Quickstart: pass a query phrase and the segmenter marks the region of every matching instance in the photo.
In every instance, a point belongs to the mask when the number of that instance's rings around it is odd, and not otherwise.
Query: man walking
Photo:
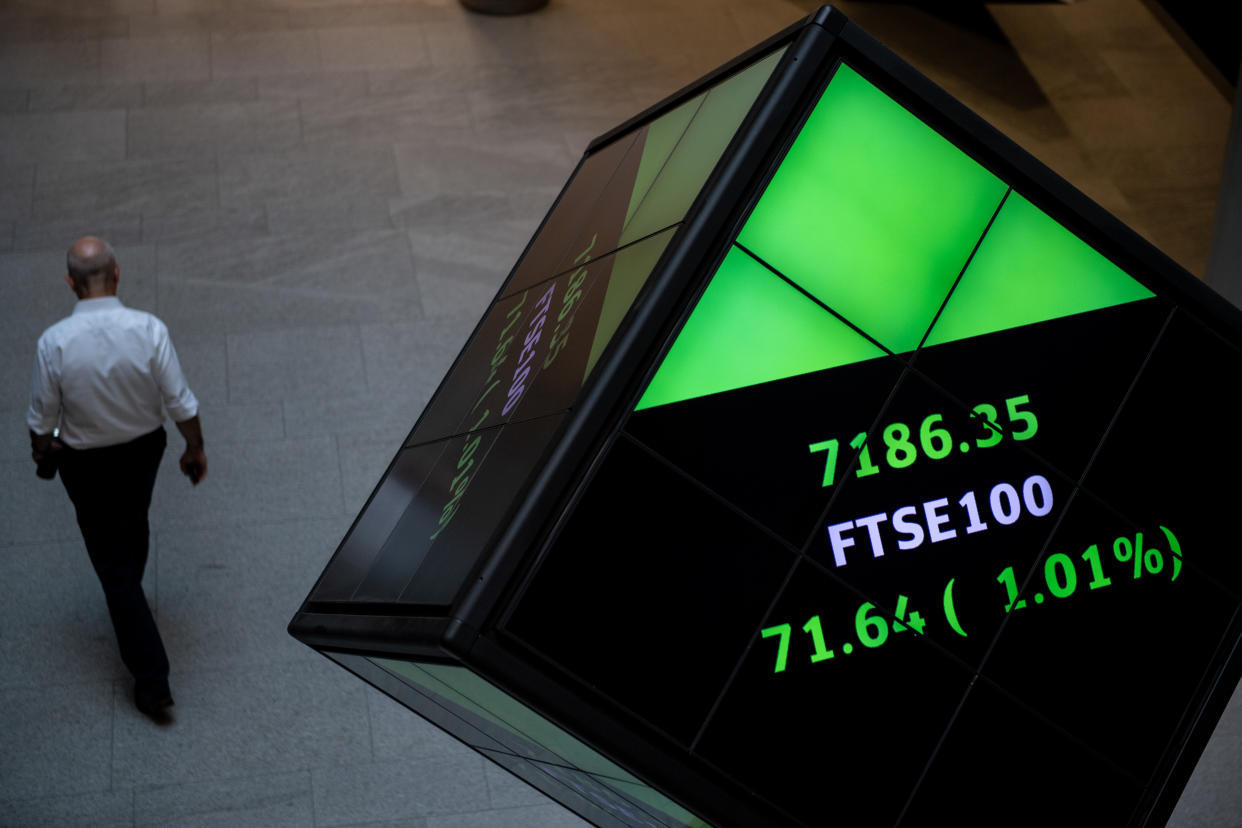
[[[123,662],[134,676],[136,708],[156,721],[166,723],[173,701],[168,683],[169,663],[141,584],[148,555],[148,509],[167,435],[162,426],[165,408],[187,442],[179,466],[195,486],[207,472],[196,399],[183,376],[165,325],[153,315],[125,307],[116,296],[120,272],[112,248],[101,239],[86,236],[69,247],[67,282],[79,299],[71,315],[47,329],[38,340],[27,421],[36,464],[55,456],[91,561],[103,588]],[[53,432],[59,424],[59,441],[53,443]]]

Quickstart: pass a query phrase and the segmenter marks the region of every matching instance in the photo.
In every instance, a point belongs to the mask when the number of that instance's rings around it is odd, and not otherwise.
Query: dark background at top
[[[1242,38],[1231,15],[1237,10],[1232,4],[1213,3],[1208,0],[1156,0],[1160,9],[1172,19],[1232,87],[1236,88],[1242,63]]]

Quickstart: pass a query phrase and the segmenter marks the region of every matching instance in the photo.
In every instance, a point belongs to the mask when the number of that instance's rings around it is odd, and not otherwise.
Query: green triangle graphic
[[[738,248],[732,246],[637,405],[638,410],[773,381],[882,356],[884,352],[768,270]]]
[[[629,225],[633,216],[671,154],[706,97],[704,93],[680,106],[651,123],[646,129],[641,158],[625,219],[625,226]]]
[[[733,75],[709,90],[650,185],[642,195],[640,203],[631,206],[631,216],[621,236],[620,244],[624,245],[682,220],[757,98],[783,53],[781,49]],[[653,148],[653,155],[660,150],[659,146]],[[645,148],[643,160],[648,159]]]
[[[930,346],[1153,297],[1152,293],[1056,221],[1014,191],[1006,201],[924,344]]]
[[[919,345],[1009,186],[849,66],[841,64],[741,230],[737,242],[894,353],[912,351]]]
[[[639,293],[674,233],[674,228],[622,249],[615,254],[611,271],[606,277],[605,294],[583,377],[584,382]]]
[[[953,290],[923,346],[931,346],[1150,298],[1152,293],[1074,234],[1019,195],[1001,181],[850,68],[842,64],[738,237],[766,263],[895,352],[914,351],[947,292]],[[736,246],[728,254],[638,404],[636,411],[878,357],[884,352],[774,275]],[[962,278],[952,285],[978,239],[978,245]]]

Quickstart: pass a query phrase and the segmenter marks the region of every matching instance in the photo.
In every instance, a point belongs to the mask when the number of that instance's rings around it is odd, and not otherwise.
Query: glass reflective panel
[[[397,602],[437,606],[448,605],[457,594],[534,467],[561,418],[553,416],[491,428],[404,450],[397,458],[333,558],[310,599],[324,601]]]
[[[1131,816],[1141,793],[1141,783],[1059,728],[1012,700],[988,682],[977,680],[907,809],[901,824],[918,825],[944,824],[946,814],[973,814],[988,823],[1016,828],[1064,824],[1112,828],[1133,824]]]
[[[1084,486],[1144,531],[1147,542],[1164,553],[1166,566],[1172,566],[1173,541],[1157,527],[1166,526],[1176,540],[1184,566],[1199,570],[1234,596],[1242,595],[1242,558],[1233,542],[1237,509],[1236,487],[1230,483],[1233,469],[1242,468],[1242,442],[1232,438],[1228,422],[1238,398],[1236,377],[1242,376],[1242,354],[1188,313],[1179,310],[1170,321],[1151,354],[1085,478]]]
[[[651,231],[635,235],[625,232],[638,205],[643,203],[658,174],[667,164],[669,155],[682,140],[685,130],[702,107],[706,93],[692,99],[636,130],[634,141],[606,190],[602,192],[569,246],[569,251],[559,264],[558,271],[573,269],[574,251],[590,248],[596,258],[648,235]],[[654,230],[662,230],[675,222],[670,223]]]
[[[581,250],[574,270],[497,302],[453,367],[406,444],[415,445],[459,433],[478,430],[514,420],[542,416],[569,408],[674,234],[672,229],[600,258],[594,258],[592,248]]]
[[[576,255],[570,248],[608,187],[613,185],[623,161],[628,157],[637,137],[634,133],[622,136],[584,159],[528,247],[502,291],[506,296],[526,289],[560,272],[562,263]]]
[[[639,447],[619,439],[505,623],[507,630],[603,693],[688,745],[794,558],[791,551]],[[710,587],[703,581],[705,572],[711,572]]]
[[[684,218],[768,80],[784,52],[782,48],[723,80],[709,90],[685,132],[656,176],[650,188],[640,199],[633,202],[621,241],[626,243],[670,226]]]
[[[911,630],[889,634],[882,643],[865,598],[851,592],[811,564],[801,563],[763,623],[756,625],[752,644],[695,748],[708,761],[746,784],[804,825],[823,825],[827,813],[840,825],[894,825],[909,790],[913,789],[971,681],[971,674]],[[854,630],[860,607],[864,614],[865,647]],[[700,628],[708,638],[712,624]]]
[[[538,770],[567,785],[606,811],[620,809],[626,824],[709,828],[707,824],[664,796],[492,683],[464,667],[445,664],[372,658],[374,664],[455,707],[465,720],[489,735],[489,739],[470,742],[495,760],[502,761],[499,746],[488,743],[492,738],[514,755],[535,764]]]
[[[1215,674],[1214,658],[1237,613],[1237,602],[1200,570],[1185,564],[1206,557],[1165,507],[1132,523],[1086,493],[1075,498],[1048,545],[1029,572],[999,568],[1009,560],[1008,551],[994,560],[999,576],[989,593],[998,613],[1012,601],[1007,621],[980,673],[1024,705],[1137,780],[1147,781],[1180,747],[1175,738],[1188,716],[1193,716]],[[1166,502],[1179,499],[1166,489]]]
[[[592,153],[583,162],[528,249],[503,291],[508,296],[576,266],[577,252],[591,248],[596,258],[681,222],[785,51],[780,49],[733,74],[706,91]]]

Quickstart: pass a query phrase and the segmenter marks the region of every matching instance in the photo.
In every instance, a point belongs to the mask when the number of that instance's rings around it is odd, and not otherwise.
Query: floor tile
[[[357,297],[384,296],[412,288],[411,272],[412,268],[408,241],[403,233],[385,230],[329,232],[301,229],[297,232],[249,239],[238,245],[220,244],[218,239],[187,240],[159,246],[160,269],[171,279],[265,285],[310,293],[321,292]]]
[[[444,376],[472,331],[480,313],[475,310],[469,313],[431,317],[406,323],[365,325],[361,327],[361,337],[367,369],[367,383],[372,393],[387,397],[399,397],[415,406],[420,399],[428,399]]]
[[[207,35],[186,37],[132,37],[124,39],[107,39],[100,41],[101,56],[100,61],[101,74],[110,78],[141,81],[182,81],[205,80],[210,77],[210,53]]]
[[[346,71],[427,66],[430,62],[422,26],[396,23],[376,26],[351,26],[347,28],[323,28],[316,30],[323,67],[326,71]]]
[[[0,52],[0,77],[13,79],[20,78],[28,84],[97,82],[100,75],[100,47],[98,42],[89,41],[81,42],[36,40],[32,42],[6,42]]]
[[[30,89],[28,109],[32,112],[45,112],[71,110],[99,110],[122,109],[142,105],[142,87],[135,83],[109,83],[103,84],[40,85]]]
[[[121,160],[125,157],[126,113],[122,109],[90,112],[25,113],[0,115],[0,164],[57,163],[76,161],[107,162]]]
[[[211,442],[232,443],[257,442],[283,439],[285,435],[280,403],[264,402],[251,404],[229,405],[224,403],[224,396],[206,398],[209,402],[200,397],[199,417],[206,423],[210,423]]]
[[[256,79],[260,98],[267,99],[340,98],[354,98],[367,94],[367,76],[365,72],[317,72],[313,74],[267,75],[260,76]]]
[[[138,787],[134,793],[134,826],[231,826],[246,825],[297,828],[315,823],[309,773],[301,772],[264,774],[246,778],[206,782],[195,782],[157,787]]]
[[[424,275],[438,275],[480,283],[496,291],[519,260],[540,217],[530,216],[517,219],[505,218],[468,230],[460,225],[454,228],[412,227],[407,231],[414,254],[415,268],[420,277]],[[476,306],[481,311],[486,304]]]
[[[465,232],[466,227],[485,227],[494,222],[511,219],[516,211],[512,203],[512,194],[502,189],[459,193],[427,193],[396,196],[390,200],[390,211],[395,225],[405,228]]]
[[[461,746],[454,756],[439,756],[431,760],[418,760],[319,770],[313,773],[315,809],[318,824],[322,826],[345,825],[459,811],[470,808],[486,796],[482,757],[465,746]]]
[[[538,62],[537,38],[532,21],[528,17],[518,16],[500,18],[473,14],[465,19],[465,26],[456,21],[431,21],[425,28],[432,65],[439,67],[510,65],[518,66]]]
[[[125,6],[130,2],[147,10],[151,9],[149,0],[126,0],[126,3],[113,3],[106,9],[92,8],[97,13],[80,16],[71,13],[68,9],[60,10],[48,8],[14,8],[14,4],[10,4],[11,14],[5,21],[5,27],[0,33],[6,43],[23,45],[67,42],[81,44],[104,37],[124,37],[130,32],[130,23]]]
[[[369,383],[382,387],[368,389],[367,393],[323,399],[304,399],[286,400],[283,404],[284,423],[288,435],[295,437],[307,437],[315,435],[359,435],[372,440],[377,433],[384,435],[380,439],[386,441],[395,436],[393,451],[412,426],[422,407],[423,401],[391,382]],[[367,336],[364,332],[364,349]]]
[[[275,441],[260,443],[209,444],[207,448],[208,475],[197,487],[181,474],[177,464],[183,447],[178,437],[170,436],[168,450],[165,454],[156,486],[151,514],[151,523],[154,530],[161,533],[180,529],[267,523],[337,517],[341,515],[340,473],[335,444],[328,438]]]
[[[368,706],[371,724],[373,754],[376,761],[382,763],[401,761],[433,761],[440,757],[461,758],[462,743],[381,692],[371,689],[368,696]]]
[[[0,410],[0,421],[10,425],[6,432],[0,432],[0,461],[30,461],[30,449],[28,435],[24,425],[27,409],[28,396],[10,401],[9,405]],[[19,427],[13,427],[15,423]]]
[[[473,279],[464,278],[454,267],[448,269],[431,264],[421,266],[417,279],[424,312],[428,318],[450,316],[463,313],[468,309],[483,309],[489,306],[503,280],[497,277],[491,284],[479,278]]]
[[[156,207],[143,211],[142,230],[144,242],[168,244],[179,242],[214,243],[218,245],[244,245],[253,239],[265,237],[268,233],[267,213],[262,206],[250,206],[234,208],[218,208],[214,206],[215,194],[218,190],[213,168],[206,180],[212,188],[212,198],[171,211]],[[169,278],[175,278],[183,272],[182,263],[176,260],[175,251],[173,255],[166,255],[161,258],[161,264]]]
[[[286,30],[289,25],[288,13],[281,9],[251,4],[238,4],[229,0],[156,0],[155,12],[130,16],[130,33],[134,37],[200,33],[225,34],[249,34]]]
[[[242,101],[252,101],[258,99],[257,84],[255,78],[230,78],[211,80],[164,78],[158,76],[143,83],[143,105],[148,107],[165,106],[183,106],[193,103],[212,103]]]
[[[238,31],[214,33],[211,38],[211,69],[213,78],[272,75],[318,71],[322,68],[317,40],[313,32],[299,31]]]
[[[300,142],[300,129],[297,105],[293,103],[256,101],[216,103],[191,106],[148,108],[130,112],[127,124],[127,147],[130,158],[153,158],[172,155],[196,155],[215,151],[229,153],[263,149],[276,150],[294,147]]]
[[[101,828],[127,828],[134,825],[134,794],[132,790],[123,789],[68,796],[54,796],[0,801],[0,823],[7,825],[97,826]]]
[[[8,347],[2,352],[6,359],[21,362],[20,371],[10,365],[0,366],[0,371],[12,370],[20,380],[19,386],[1,386],[11,394],[22,388],[21,398],[27,398],[35,344],[44,329],[71,313],[76,300],[63,280],[65,269],[65,256],[68,246],[75,239],[62,237],[55,246],[44,246],[37,250],[16,252],[0,255],[0,279],[6,287],[8,301],[14,309],[20,309],[21,315],[6,326],[1,339]]]
[[[456,6],[456,0],[421,0],[397,4],[383,3],[344,3],[336,4],[300,3],[290,4],[289,27],[297,29],[303,28],[318,29],[346,26],[385,26],[393,24],[424,24],[430,20],[460,19],[465,13]]]
[[[27,89],[19,87],[0,88],[0,113],[19,113],[28,111],[29,93]]]
[[[504,809],[546,805],[546,795],[536,789],[518,777],[493,762],[489,761],[484,765],[491,807],[498,809]]]
[[[129,675],[120,659],[104,596],[81,539],[21,544],[6,548],[0,559],[0,574],[10,594],[0,612],[0,624],[6,632],[0,639],[0,659],[7,668],[0,677],[0,689],[29,689],[64,682],[68,676],[79,682],[108,682],[125,679]],[[69,502],[58,480],[48,486],[57,490],[60,497]],[[152,586],[153,573],[148,573],[147,588]]]
[[[198,670],[242,669],[302,659],[308,649],[286,633],[286,626],[313,585],[317,572],[326,565],[342,536],[342,521],[309,518],[272,523],[192,529],[169,528],[160,533],[160,576],[159,621],[168,654],[178,671],[191,668]]]
[[[545,185],[550,181],[565,181],[578,161],[558,137],[545,133],[527,134],[483,135],[438,139],[430,136],[416,143],[399,143],[396,148],[396,157],[403,193],[415,195],[480,191],[493,191],[499,187],[516,188]]]
[[[275,234],[303,231],[310,228],[338,231],[390,230],[395,228],[389,206],[389,199],[380,189],[380,195],[364,195],[348,197],[282,198],[264,202],[270,229]]]
[[[114,733],[113,776],[114,784],[154,786],[243,780],[272,773],[274,767],[286,773],[325,768],[349,768],[366,762],[369,754],[363,686],[309,651],[304,659],[236,670],[174,670],[170,678],[176,705],[171,710],[175,723],[159,728],[135,710],[126,698],[118,697]]]
[[[381,198],[397,194],[398,186],[395,160],[390,148],[384,147],[361,147],[347,153],[301,149],[282,153],[232,154],[220,160],[220,202],[226,207],[260,204],[271,201],[316,199]]]
[[[417,294],[346,295],[339,292],[299,291],[278,286],[255,285],[169,278],[160,280],[158,315],[174,330],[198,334],[255,332],[277,329],[295,319],[300,327],[327,326],[388,322],[422,316]]]
[[[0,691],[0,705],[5,717],[5,750],[0,752],[0,800],[107,792],[112,783],[112,736],[113,682],[109,680],[83,683],[62,683]]]
[[[434,124],[435,131],[447,128],[466,128],[470,123],[470,112],[465,98],[434,88],[424,88],[418,92],[401,94],[377,95],[349,99],[313,98],[303,100],[301,111],[305,141],[309,146],[384,144],[415,140],[420,131]]]
[[[1235,691],[1227,709],[1206,747],[1198,765],[1168,822],[1168,828],[1233,828],[1237,823],[1239,797],[1236,781],[1237,758],[1242,755],[1242,691]]]
[[[228,342],[229,366],[229,400],[234,403],[259,400],[332,397],[362,390],[365,382],[359,331],[354,326],[287,330],[230,335]]]
[[[556,805],[546,804],[542,805],[501,809],[428,817],[427,828],[584,828],[590,824],[570,812]]]
[[[7,493],[0,500],[0,548],[11,545],[52,541],[71,541],[78,537],[74,511],[59,481],[44,481],[35,477],[33,461],[27,459],[0,463],[0,491]]]
[[[115,247],[125,245],[139,245],[142,240],[142,216],[133,210],[108,210],[85,212],[77,216],[18,220],[15,224],[14,237],[14,249],[18,251],[55,250],[66,248],[75,240],[85,235],[92,235],[105,239]]]
[[[223,332],[196,334],[175,324],[166,322],[183,374],[199,402],[205,436],[213,443],[224,436],[217,433],[218,424],[213,413],[232,407],[228,405],[227,344]],[[248,420],[247,412],[252,412],[251,406],[245,406],[243,411],[224,415],[240,426]],[[262,434],[272,437],[283,437],[283,429],[260,426]],[[225,442],[238,441],[225,438]]]
[[[216,181],[216,161],[214,156],[159,160],[130,160],[104,163],[60,163],[39,167],[34,190],[34,216],[39,219],[81,219],[103,212],[142,213],[160,214],[218,205]]]

